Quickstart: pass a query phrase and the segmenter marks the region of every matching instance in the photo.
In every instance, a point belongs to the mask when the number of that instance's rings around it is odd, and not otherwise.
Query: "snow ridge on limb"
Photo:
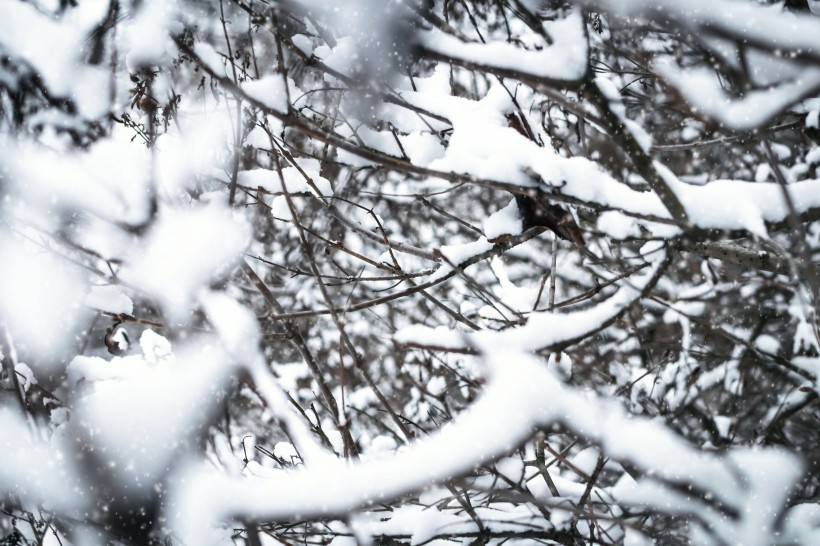
[[[600,331],[614,321],[632,304],[652,289],[668,264],[668,257],[654,263],[652,267],[636,273],[630,278],[621,281],[618,289],[608,298],[588,309],[566,313],[549,311],[532,313],[525,325],[501,331],[484,331],[472,333],[462,333],[452,330],[415,325],[403,328],[394,335],[394,341],[406,346],[453,352],[475,353],[477,349],[487,343],[500,346],[513,347],[521,351],[554,350],[572,344]]]
[[[581,3],[593,9],[600,9],[616,16],[631,18],[640,17],[666,24],[671,22],[686,29],[726,67],[744,74],[751,84],[749,89],[741,89],[732,95],[728,93],[713,69],[701,66],[682,68],[669,57],[654,60],[651,69],[660,76],[689,104],[696,115],[719,123],[727,128],[742,131],[758,129],[795,104],[816,94],[820,87],[820,18],[782,10],[781,5],[763,6],[754,3],[729,0],[698,0],[683,2],[668,1],[650,2],[642,0],[585,0]]]
[[[214,78],[236,95],[301,132],[378,164],[400,171],[432,177],[457,183],[463,182],[525,194],[532,191],[547,191],[550,199],[586,205],[597,210],[619,210],[627,215],[652,221],[671,222],[672,217],[657,194],[635,190],[613,178],[592,161],[582,157],[565,158],[537,145],[510,128],[498,110],[485,110],[482,102],[456,97],[443,97],[438,106],[411,92],[404,92],[401,96],[410,103],[449,115],[461,115],[468,122],[461,126],[456,122],[446,156],[424,165],[417,165],[374,149],[358,145],[291,113],[285,114],[269,108],[245,93],[228,79],[211,72]],[[682,205],[686,217],[694,213],[693,225],[701,229],[726,229],[728,224],[742,230],[750,209],[744,204],[740,209],[745,213],[740,219],[724,200],[709,200],[712,195],[709,185],[695,186],[680,182],[670,184],[673,195],[685,194],[679,200],[697,203],[690,206]],[[737,192],[732,195],[733,202],[747,203],[759,211],[764,223],[780,223],[788,218],[788,211],[769,200],[772,192],[777,190],[778,184],[731,180]],[[808,179],[790,185],[790,189],[797,188],[808,197],[795,202],[797,214],[817,214],[820,208],[820,179]],[[548,184],[533,188],[533,181],[524,174],[528,167]],[[665,184],[669,183],[670,171],[660,173]],[[182,50],[194,56],[193,52],[181,46]],[[655,168],[661,171],[663,167],[654,162]],[[461,138],[466,144],[457,144]]]
[[[532,85],[575,86],[580,83],[587,71],[588,63],[588,50],[583,19],[580,10],[574,9],[566,18],[542,23],[544,34],[553,41],[538,44],[532,49],[524,49],[508,41],[476,42],[466,42],[457,37],[437,29],[424,32],[417,38],[423,55],[433,59],[442,60],[467,68],[487,71],[503,77],[511,77]]]
[[[265,522],[343,515],[376,502],[384,502],[470,472],[477,466],[508,453],[532,434],[533,429],[559,424],[602,447],[616,460],[630,464],[636,479],[611,491],[626,503],[643,507],[666,506],[673,499],[680,514],[698,514],[724,541],[742,537],[744,544],[762,546],[770,543],[777,530],[777,509],[761,509],[761,497],[770,508],[782,506],[801,468],[795,456],[778,450],[742,449],[725,456],[697,450],[657,421],[627,414],[620,405],[567,387],[539,360],[511,348],[481,342],[482,354],[489,373],[487,385],[478,401],[456,419],[425,439],[414,443],[389,458],[352,463],[336,461],[322,467],[297,470],[271,478],[227,476],[201,464],[188,466],[175,482],[167,513],[186,544],[218,545],[221,532],[213,526],[218,522],[230,519]]]

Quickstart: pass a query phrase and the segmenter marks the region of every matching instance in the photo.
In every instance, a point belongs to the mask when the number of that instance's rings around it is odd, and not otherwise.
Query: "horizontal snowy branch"
[[[588,61],[588,49],[583,20],[579,10],[574,10],[569,16],[561,20],[543,23],[544,29],[554,43],[539,44],[538,49],[527,49],[506,41],[482,42],[466,42],[456,37],[437,30],[425,32],[419,37],[425,56],[448,61],[453,64],[517,79],[533,85],[562,85],[579,83],[586,73]]]
[[[168,513],[186,544],[210,545],[218,542],[216,530],[207,523],[226,520],[271,521],[342,515],[374,503],[385,502],[435,483],[448,481],[510,451],[530,435],[535,427],[558,423],[603,446],[612,457],[632,463],[636,468],[648,471],[653,477],[638,480],[638,491],[653,492],[652,496],[630,499],[645,505],[676,499],[681,513],[698,512],[717,525],[724,518],[718,530],[725,538],[734,533],[750,545],[767,545],[776,529],[777,517],[800,467],[792,455],[775,451],[739,450],[726,457],[696,451],[659,422],[628,416],[618,404],[602,401],[564,387],[540,361],[494,344],[482,344],[490,371],[489,382],[481,398],[469,410],[435,434],[400,450],[394,457],[357,463],[328,461],[282,473],[273,479],[230,477],[203,465],[191,466],[176,479]],[[674,492],[688,485],[714,500],[681,497]],[[761,498],[767,498],[767,511],[755,508]]]
[[[583,0],[579,3],[594,9],[600,9],[621,17],[643,17],[667,24],[673,22],[694,32],[711,32],[733,37],[744,43],[770,51],[793,52],[820,63],[820,18],[783,11],[781,5],[765,6],[740,0],[689,0],[682,2],[675,0]]]
[[[461,333],[454,331],[417,325],[406,327],[395,334],[394,340],[403,345],[459,352],[473,352],[480,346],[491,345],[523,351],[535,351],[558,347],[578,341],[604,328],[655,284],[664,263],[661,259],[654,266],[622,281],[617,291],[608,298],[588,309],[566,313],[556,312],[543,312],[533,313],[525,325],[497,332],[483,331],[472,333]]]

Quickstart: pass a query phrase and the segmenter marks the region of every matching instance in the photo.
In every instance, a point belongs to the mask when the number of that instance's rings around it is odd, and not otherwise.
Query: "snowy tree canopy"
[[[820,2],[753,0],[0,0],[0,541],[0,545],[363,545],[699,544],[759,546],[820,543],[820,330]]]

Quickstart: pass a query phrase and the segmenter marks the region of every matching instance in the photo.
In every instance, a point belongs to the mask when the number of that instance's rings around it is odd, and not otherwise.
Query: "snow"
[[[443,256],[446,262],[439,267],[429,278],[430,282],[439,279],[449,274],[462,264],[471,258],[493,249],[493,246],[484,236],[476,241],[468,243],[449,245],[444,245],[438,248],[438,252]]]
[[[566,380],[570,379],[572,375],[572,369],[573,363],[571,357],[565,353],[561,352],[562,353],[551,353],[547,364],[557,370],[559,376]]]
[[[54,254],[48,252],[39,242],[0,233],[0,254],[3,258],[3,265],[0,269],[0,316],[5,327],[0,326],[0,334],[18,345],[17,349],[21,354],[33,357],[43,363],[44,371],[57,371],[63,352],[72,349],[74,338],[83,324],[84,317],[77,309],[83,300],[86,288],[79,272],[72,264],[58,259]]]
[[[807,128],[820,129],[820,110],[815,110],[808,113],[806,117],[805,124]]]
[[[355,71],[359,62],[358,55],[354,39],[349,36],[339,38],[333,49],[326,45],[322,45],[314,49],[314,54],[324,62],[329,67],[339,72],[347,74]]]
[[[356,523],[356,531],[374,537],[384,534],[411,535],[410,544],[414,546],[427,543],[443,530],[452,531],[458,528],[463,529],[462,518],[453,513],[446,513],[434,508],[429,508],[421,506],[403,506],[394,511],[388,522],[382,522],[375,518],[371,518],[366,522],[360,517]],[[470,525],[466,532],[476,532],[475,525]]]
[[[729,128],[737,130],[750,130],[762,126],[789,106],[801,100],[820,85],[820,69],[805,69],[794,80],[782,83],[771,89],[755,91],[747,91],[741,99],[731,99],[724,90],[721,83],[712,70],[698,67],[682,70],[670,62],[657,61],[653,68],[680,93],[684,99],[701,113]]]
[[[139,344],[143,353],[145,361],[149,364],[158,364],[162,362],[173,362],[174,358],[171,345],[168,339],[158,334],[150,329],[145,329],[141,335],[139,340]]]
[[[104,312],[115,314],[131,314],[133,311],[133,301],[122,290],[122,288],[116,285],[92,285],[84,300],[85,305]]]
[[[299,454],[292,444],[288,442],[279,442],[274,445],[273,454],[277,457],[286,461],[292,464],[296,464],[300,459]]]
[[[18,376],[20,384],[24,391],[27,392],[31,386],[37,384],[37,381],[33,371],[29,366],[23,363],[17,363],[14,367],[14,371]]]
[[[739,2],[734,0],[689,0],[684,3],[673,0],[659,0],[655,2],[648,2],[644,0],[596,0],[595,5],[599,8],[622,16],[631,17],[643,16],[681,22],[683,26],[693,28],[707,28],[726,32],[730,35],[741,32],[749,42],[771,44],[780,49],[811,51],[820,50],[820,37],[816,32],[816,20],[810,17],[796,17],[773,6],[768,8],[754,3]],[[592,0],[583,0],[581,4],[592,5]]]
[[[28,220],[47,226],[59,220],[60,215],[79,209],[112,223],[120,222],[138,224],[144,221],[148,213],[148,196],[146,191],[149,159],[146,148],[130,145],[123,146],[111,138],[93,146],[85,153],[65,154],[51,148],[22,140],[17,143],[2,137],[2,145],[5,152],[0,159],[0,164],[10,182],[4,206],[9,214],[22,216]]]
[[[595,447],[589,447],[584,449],[572,457],[571,460],[572,464],[588,476],[592,475],[596,467],[600,453]]]
[[[308,56],[310,56],[313,54],[314,46],[312,42],[309,37],[302,35],[294,35],[291,39],[294,45],[303,53]]]
[[[259,358],[258,349],[254,341],[260,338],[260,331],[256,316],[230,296],[215,291],[204,291],[198,298],[204,312],[210,323],[218,333],[224,347],[238,363],[253,364],[257,363]]]
[[[523,231],[522,221],[520,217],[515,199],[512,199],[508,205],[502,209],[491,215],[485,220],[484,227],[484,233],[486,238],[490,241],[497,239],[503,235],[509,235],[513,236],[521,234]]]
[[[210,108],[206,102],[192,101],[193,112],[186,114],[185,125],[180,128],[172,124],[168,131],[158,137],[155,149],[155,158],[157,165],[156,179],[164,194],[172,198],[183,200],[197,187],[197,181],[204,177],[215,176],[224,176],[219,169],[223,163],[230,155],[227,146],[233,141],[232,130],[232,113],[226,108]]]
[[[665,167],[657,165],[659,171],[676,194],[685,208],[690,220],[696,225],[705,229],[743,229],[764,237],[768,235],[765,222],[779,222],[788,217],[789,212],[783,194],[783,189],[778,183],[752,183],[736,180],[714,180],[702,186],[693,186],[679,180]],[[789,184],[787,190],[791,195],[798,213],[820,206],[820,179],[811,179]]]
[[[193,299],[199,289],[211,280],[228,273],[234,265],[248,242],[249,230],[245,222],[232,216],[222,203],[215,202],[186,209],[173,209],[165,211],[149,233],[143,249],[136,255],[140,258],[129,263],[122,275],[129,283],[155,296],[161,301],[174,322],[186,322]]]
[[[75,100],[80,114],[91,119],[98,118],[106,112],[105,91],[108,79],[104,71],[82,64],[79,52],[89,26],[87,21],[75,20],[70,17],[61,22],[42,14],[32,4],[20,2],[3,2],[4,15],[0,21],[0,41],[5,51],[31,65],[41,76],[47,89],[57,97],[71,98]],[[47,36],[48,40],[30,39],[31,36]]]
[[[783,543],[806,544],[812,544],[820,541],[820,505],[809,503],[801,503],[790,508],[786,513],[783,524]]]
[[[148,329],[142,333],[139,342],[142,354],[138,355],[118,356],[107,360],[99,357],[77,356],[72,359],[67,369],[68,380],[72,383],[86,382],[91,384],[106,381],[124,381],[145,376],[150,370],[159,366],[169,366],[175,364],[176,358],[171,349],[171,344],[167,339]]]
[[[410,102],[447,116],[453,123],[454,130],[444,157],[431,162],[427,167],[447,172],[458,172],[489,179],[531,187],[536,181],[524,174],[528,169],[537,174],[546,184],[543,189],[619,210],[628,215],[669,219],[669,214],[655,193],[637,191],[615,180],[594,163],[583,157],[564,158],[559,156],[549,147],[541,147],[507,126],[502,113],[510,108],[509,98],[501,87],[493,87],[484,99],[476,101],[454,97],[441,98],[433,102],[417,93],[405,92],[402,96]],[[702,185],[692,185],[680,180],[662,164],[655,162],[656,167],[681,201],[691,222],[704,229],[746,229],[758,235],[766,235],[765,222],[781,222],[789,215],[782,197],[782,190],[777,183],[754,183],[738,180],[712,180]],[[798,214],[820,206],[820,179],[809,179],[789,184]],[[613,226],[620,236],[633,231]]]
[[[419,325],[408,326],[399,330],[394,336],[394,340],[403,344],[415,346],[429,346],[455,350],[467,350],[476,347],[484,350],[500,346],[513,348],[524,351],[536,351],[584,337],[602,328],[636,300],[642,289],[653,277],[661,261],[656,261],[654,267],[645,269],[622,283],[619,289],[609,297],[596,305],[587,309],[565,313],[559,312],[533,312],[525,325],[498,332],[486,331],[464,334],[439,328],[434,329]]]
[[[45,509],[73,512],[80,511],[88,504],[74,493],[76,470],[73,465],[74,461],[63,456],[62,452],[45,442],[37,440],[30,432],[28,425],[8,407],[0,407],[0,449],[3,464],[0,464],[0,489],[7,495],[13,495],[23,499],[31,497],[42,499]]]
[[[772,336],[764,334],[758,337],[755,342],[755,346],[760,350],[767,353],[772,354],[777,354],[780,348],[780,342]]]
[[[613,81],[601,76],[595,77],[595,83],[608,102],[610,110],[614,113],[629,132],[635,139],[641,149],[644,153],[648,153],[652,145],[652,139],[648,132],[643,129],[637,122],[628,118],[626,114],[626,110],[623,104],[620,93]]]
[[[529,74],[535,77],[555,80],[576,81],[582,78],[586,70],[588,56],[582,16],[580,10],[573,10],[565,19],[545,22],[544,29],[554,40],[553,44],[539,44],[539,49],[527,50],[510,43],[499,41],[487,43],[467,42],[437,30],[429,31],[422,35],[421,42],[424,48],[461,61],[475,65],[494,67]]]
[[[443,326],[432,328],[420,325],[412,325],[403,328],[392,337],[399,344],[451,349],[458,350],[467,348],[462,334]]]
[[[557,421],[602,444],[609,455],[630,460],[640,468],[652,469],[654,477],[640,480],[631,491],[621,488],[621,497],[639,504],[663,502],[684,512],[694,508],[711,520],[720,534],[743,536],[745,544],[764,545],[773,524],[777,513],[767,508],[781,503],[801,470],[794,456],[774,450],[735,450],[729,458],[696,451],[656,421],[626,415],[618,405],[563,388],[541,362],[502,345],[486,343],[485,355],[493,372],[481,398],[453,422],[444,426],[440,431],[399,451],[393,457],[357,463],[337,463],[280,476],[274,489],[266,480],[232,478],[200,465],[189,467],[177,484],[169,513],[187,542],[210,545],[211,530],[201,522],[217,521],[230,514],[242,513],[254,518],[275,519],[294,513],[307,517],[346,512],[374,501],[387,500],[430,483],[439,482],[513,448],[536,424]],[[691,484],[736,510],[740,518],[734,523],[719,522],[720,515],[705,505],[658,486],[657,478]],[[407,517],[419,526],[418,533],[438,528],[446,522],[433,512],[422,524],[416,515]],[[771,504],[758,502],[761,497],[773,500]],[[405,520],[390,518],[397,526]],[[204,497],[212,500],[207,505],[200,502]]]
[[[534,414],[530,411],[541,406],[543,385],[539,380],[545,372],[538,371],[532,382],[522,381],[530,376],[528,372],[541,369],[531,362],[511,359],[505,372],[494,379],[493,386],[459,421],[459,426],[447,425],[437,434],[400,451],[393,458],[348,465],[339,463],[281,478],[274,491],[263,484],[245,480],[241,482],[203,467],[191,467],[177,496],[181,512],[178,521],[185,537],[195,543],[207,544],[208,531],[200,524],[196,524],[193,510],[203,509],[197,498],[219,499],[211,505],[218,512],[211,514],[217,520],[219,515],[249,510],[259,516],[274,517],[278,514],[299,513],[304,515],[341,512],[348,508],[365,504],[370,500],[386,499],[419,486],[459,474],[461,469],[471,468],[496,453],[508,450],[529,432]],[[336,485],[331,491],[326,488],[327,479]],[[447,459],[441,459],[441,453],[448,453]]]
[[[196,347],[184,346],[176,351],[174,364],[166,363],[152,367],[134,360],[135,369],[127,375],[121,375],[116,381],[96,375],[93,390],[75,402],[73,409],[77,416],[68,425],[73,437],[89,441],[92,437],[99,450],[99,466],[118,486],[135,491],[152,490],[178,451],[186,450],[203,426],[202,413],[212,411],[213,402],[225,395],[224,381],[231,375],[232,368],[226,365],[224,353],[214,345],[200,340]]]
[[[223,60],[217,52],[210,44],[203,42],[197,42],[193,48],[194,52],[211,71],[216,74],[224,74],[225,68]]]
[[[754,129],[771,119],[785,108],[801,100],[815,89],[820,82],[820,70],[787,61],[782,53],[809,51],[818,51],[820,44],[815,20],[810,17],[798,17],[781,9],[781,5],[764,6],[730,0],[695,0],[684,2],[669,0],[651,3],[640,0],[604,0],[598,3],[587,0],[582,3],[624,17],[646,17],[668,23],[673,20],[697,35],[706,34],[711,38],[707,42],[730,64],[738,64],[736,42],[741,38],[744,43],[764,47],[751,49],[745,61],[750,64],[749,71],[761,86],[776,84],[772,88],[746,92],[743,97],[733,100],[727,96],[711,68],[696,68],[681,69],[667,59],[660,59],[653,64],[653,69],[674,86],[678,93],[698,111],[728,127],[738,130]]]
[[[787,358],[787,391],[770,393],[761,430],[796,408],[798,420],[820,388],[820,360],[811,295],[801,285],[713,270],[713,262],[675,268],[654,285],[666,262],[666,240],[682,234],[659,199],[634,172],[625,182],[579,154],[588,150],[574,141],[553,147],[592,106],[574,84],[587,75],[589,48],[618,42],[585,30],[598,11],[667,22],[734,69],[742,69],[735,42],[745,41],[753,90],[727,95],[713,70],[671,63],[664,39],[654,39],[651,67],[706,121],[683,121],[682,140],[693,143],[708,136],[712,121],[734,130],[754,129],[790,107],[808,128],[818,128],[820,70],[811,66],[820,48],[817,17],[731,0],[585,0],[565,10],[532,0],[519,3],[537,12],[549,42],[517,18],[480,21],[493,27],[481,37],[465,22],[451,36],[432,25],[413,29],[416,45],[457,61],[414,63],[412,79],[385,69],[404,62],[404,31],[384,9],[407,10],[396,3],[304,0],[315,24],[296,11],[287,17],[296,47],[363,83],[363,95],[331,89],[341,83],[285,58],[294,81],[277,72],[267,27],[226,3],[234,53],[252,43],[262,76],[238,84],[244,95],[268,108],[269,116],[249,106],[237,128],[228,86],[193,93],[200,76],[170,40],[197,22],[194,50],[206,68],[229,78],[218,17],[182,12],[174,1],[146,0],[122,6],[101,67],[86,65],[92,33],[106,15],[107,1],[60,9],[57,1],[5,2],[0,28],[0,83],[11,98],[28,97],[35,112],[18,128],[9,114],[0,141],[0,352],[20,381],[26,412],[0,405],[0,488],[14,510],[29,510],[77,525],[61,543],[85,546],[107,540],[95,535],[124,516],[108,500],[158,509],[156,531],[172,533],[174,542],[203,545],[229,543],[235,526],[322,518],[323,533],[344,533],[329,544],[362,544],[399,532],[412,544],[445,544],[438,533],[474,533],[479,529],[445,485],[468,487],[477,514],[488,530],[593,530],[577,503],[588,491],[586,480],[603,454],[615,487],[592,484],[590,503],[606,502],[615,521],[640,511],[685,520],[690,543],[814,543],[820,540],[820,510],[788,498],[804,469],[801,456],[776,447],[726,447],[696,429],[670,427],[666,417],[702,395],[721,440],[732,441],[747,426],[728,408],[712,409],[713,390],[745,395],[744,358]],[[274,220],[244,189],[272,208],[273,217],[291,218],[283,192],[295,193],[306,226],[338,237],[321,204],[350,195],[365,207],[348,213],[366,231],[382,224],[395,240],[410,240],[442,261],[433,274],[408,255],[401,267],[421,284],[441,282],[431,296],[468,315],[482,329],[470,332],[439,312],[408,299],[341,318],[392,407],[417,428],[406,436],[382,413],[376,391],[361,381],[327,316],[295,321],[321,369],[362,454],[343,460],[341,434],[314,391],[319,383],[283,337],[281,325],[240,270],[246,251],[290,267],[303,258],[296,247],[283,247],[294,227]],[[696,228],[743,231],[769,251],[789,235],[771,228],[789,217],[785,191],[800,214],[820,210],[817,145],[786,146],[771,146],[785,174],[785,189],[751,149],[739,169],[693,172],[708,162],[694,152],[692,162],[654,163]],[[586,255],[561,243],[557,292],[569,299],[635,262],[645,269],[603,287],[587,300],[556,311],[533,311],[540,278],[549,266],[548,239],[536,239],[504,252],[493,242],[523,232],[515,200],[491,183],[520,185],[568,207],[588,205],[598,215]],[[733,348],[716,354],[697,331],[729,297],[757,302],[764,288],[779,322],[754,335],[746,322],[725,333]],[[128,128],[104,118],[109,109],[147,128],[147,113],[130,108],[129,73],[154,73],[153,90],[161,100],[182,92],[179,109],[149,148]],[[332,251],[316,256],[331,294],[339,306],[405,290],[408,282],[363,281],[369,270]],[[399,231],[415,195],[452,189],[449,172],[484,178],[435,197],[437,203],[484,231],[476,241],[443,219]],[[300,133],[315,113],[317,126],[437,173],[409,176]],[[313,278],[259,271],[285,309],[322,310]],[[601,75],[596,81],[615,113],[645,151],[651,151],[651,111],[627,119],[620,77]],[[532,466],[536,429],[573,463],[555,462],[545,472],[559,490],[556,498]],[[51,98],[71,98],[77,108],[49,105],[21,88],[30,68]],[[640,354],[669,330],[681,348],[677,360]],[[389,261],[384,250],[344,231],[339,242],[371,259]],[[271,144],[263,125],[292,147],[280,176],[270,163]],[[393,93],[452,122],[452,126],[394,104],[363,100]],[[612,543],[651,544],[649,537],[626,524],[608,529]],[[490,315],[484,295],[454,271],[474,265],[471,277],[513,316]],[[237,200],[228,205],[235,134],[243,134]],[[247,447],[267,445],[284,464],[255,454],[244,464],[241,441],[248,427],[255,429]],[[506,115],[521,109],[543,147],[509,127]],[[123,356],[105,356],[105,330],[125,346],[125,332],[139,339]],[[470,65],[522,73],[520,78],[473,77]],[[535,499],[504,498],[506,478]],[[137,315],[116,326],[99,313]],[[567,101],[576,114],[558,114],[551,102]],[[551,79],[572,84],[545,93]],[[283,124],[296,107],[301,123]],[[89,120],[101,121],[99,135],[85,126]],[[816,243],[816,226],[807,223],[810,244]],[[779,57],[800,50],[806,61]],[[324,26],[337,39],[324,44]],[[280,543],[263,532],[261,544]]]
[[[650,241],[643,244],[638,253],[648,262],[661,262],[666,257],[666,253],[664,251],[665,243],[661,241]]]
[[[142,67],[159,64],[170,61],[174,56],[176,48],[170,37],[173,32],[181,32],[181,25],[173,20],[177,12],[175,3],[167,2],[163,0],[145,0],[137,11],[133,15],[133,19],[125,26],[123,41],[126,54],[125,59],[130,72],[135,73]]]
[[[289,106],[286,88],[286,83],[281,75],[270,75],[259,79],[243,82],[240,86],[243,92],[248,96],[270,109],[283,113],[287,113]]]
[[[318,161],[311,159],[299,161],[299,166],[319,191],[318,195],[303,174],[296,167],[287,167],[282,169],[282,175],[285,180],[285,185],[289,193],[311,193],[318,196],[332,196],[333,193],[330,182],[319,174],[319,166]],[[259,187],[271,193],[280,193],[284,191],[278,174],[275,170],[261,169],[252,169],[238,172],[238,184],[255,189]]]
[[[639,237],[641,234],[640,225],[636,220],[625,215],[618,211],[605,211],[598,216],[597,221],[597,226],[600,231],[615,239],[625,239],[629,237]]]

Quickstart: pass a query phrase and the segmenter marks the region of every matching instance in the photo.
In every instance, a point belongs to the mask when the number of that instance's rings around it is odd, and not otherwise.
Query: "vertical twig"
[[[549,474],[547,465],[545,463],[545,459],[543,443],[546,441],[543,432],[539,431],[536,435],[535,440],[535,445],[536,463],[539,473],[543,478],[551,494],[555,497],[559,497],[560,495],[554,482]]]
[[[234,123],[234,155],[232,165],[228,203],[230,207],[234,204],[236,191],[240,154],[241,126],[241,98],[235,95],[236,105],[236,119]],[[226,26],[224,11],[223,0],[220,0],[220,19],[228,51],[228,55],[231,67],[233,80],[234,84],[239,85],[235,62],[231,45]]]
[[[548,299],[548,307],[549,311],[553,310],[555,303],[556,281],[557,254],[558,248],[558,239],[557,235],[553,233],[552,237],[551,256],[550,285]]]

